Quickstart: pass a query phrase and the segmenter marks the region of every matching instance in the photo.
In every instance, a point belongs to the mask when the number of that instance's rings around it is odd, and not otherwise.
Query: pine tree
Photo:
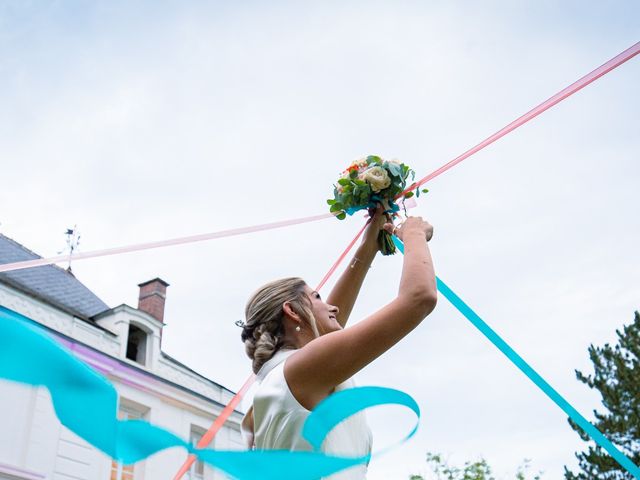
[[[603,414],[594,409],[595,425],[601,432],[636,464],[640,465],[640,315],[636,310],[634,321],[629,325],[624,327],[622,332],[617,330],[618,343],[612,347],[608,343],[601,347],[590,346],[588,352],[594,367],[594,375],[585,376],[582,372],[576,370],[577,379],[592,389],[597,389],[602,397],[602,402],[607,411]],[[633,480],[633,476],[622,467],[599,446],[590,446],[586,452],[575,453],[582,471],[576,474],[571,471],[565,466],[565,480]],[[583,441],[588,442],[590,438],[576,423],[569,419],[570,425],[579,435]]]

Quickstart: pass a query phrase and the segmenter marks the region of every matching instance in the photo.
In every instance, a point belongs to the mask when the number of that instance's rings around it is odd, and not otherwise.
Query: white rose
[[[361,176],[363,180],[369,183],[371,187],[373,192],[377,193],[386,188],[391,184],[391,180],[386,170],[382,167],[378,166],[374,166],[365,171]]]

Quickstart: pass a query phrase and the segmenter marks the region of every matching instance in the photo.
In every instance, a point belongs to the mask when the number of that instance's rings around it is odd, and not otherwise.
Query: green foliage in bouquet
[[[334,198],[327,200],[331,212],[335,214],[338,219],[342,220],[356,212],[363,209],[375,209],[378,204],[382,204],[386,214],[392,214],[400,210],[395,200],[407,187],[408,178],[415,179],[415,172],[406,164],[396,161],[387,161],[378,156],[371,155],[366,158],[354,161],[341,175],[334,187]],[[390,234],[381,230],[378,240],[381,252],[385,255],[394,254],[396,249]],[[413,191],[404,193],[403,198],[409,198],[414,195]],[[420,195],[420,190],[416,190],[416,196]]]

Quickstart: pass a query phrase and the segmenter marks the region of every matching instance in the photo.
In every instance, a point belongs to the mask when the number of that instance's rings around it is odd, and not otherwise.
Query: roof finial
[[[71,265],[72,256],[75,250],[77,250],[79,246],[81,236],[77,229],[77,225],[74,225],[73,228],[67,228],[65,233],[67,246],[66,250],[68,253],[68,266],[66,270],[69,273],[73,275]]]

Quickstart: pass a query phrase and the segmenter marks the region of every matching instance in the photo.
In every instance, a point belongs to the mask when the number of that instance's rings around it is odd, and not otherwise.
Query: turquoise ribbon
[[[319,404],[308,418],[303,427],[302,436],[318,451],[323,441],[330,431],[344,419],[364,409],[376,406],[393,404],[410,408],[420,419],[420,408],[413,398],[404,392],[387,388],[373,386],[354,388],[338,391]],[[410,432],[400,443],[405,442],[415,434],[419,426],[418,422]]]
[[[118,420],[116,415],[118,402],[117,392],[111,383],[75,357],[43,331],[41,327],[24,316],[0,306],[0,378],[36,386],[44,386],[49,390],[55,411],[61,423],[104,453],[126,464],[132,464],[166,448],[182,447],[212,466],[239,480],[314,480],[353,466],[370,462],[371,455],[348,457],[326,455],[318,451],[308,452],[274,451],[230,451],[199,449],[164,429],[141,420]],[[337,392],[319,404],[309,416],[303,428],[303,436],[317,450],[333,427],[351,415],[373,406],[391,404],[404,406],[412,410],[418,418],[415,426],[405,440],[411,437],[417,429],[420,412],[416,403],[409,395],[395,390],[378,387],[361,387]]]
[[[624,468],[637,479],[640,479],[640,469],[570,404],[519,355],[509,345],[439,278],[436,277],[438,291],[492,343],[536,385],[598,444],[604,449]],[[394,235],[393,238],[398,250],[404,254],[404,244]]]
[[[345,211],[350,216],[357,212],[361,210],[368,209],[366,210],[376,209],[378,205],[382,203],[383,198],[376,194],[375,194],[370,197],[369,204],[360,206],[347,208]],[[393,199],[388,199],[389,210],[385,210],[384,214],[385,213],[395,213],[401,209]]]

